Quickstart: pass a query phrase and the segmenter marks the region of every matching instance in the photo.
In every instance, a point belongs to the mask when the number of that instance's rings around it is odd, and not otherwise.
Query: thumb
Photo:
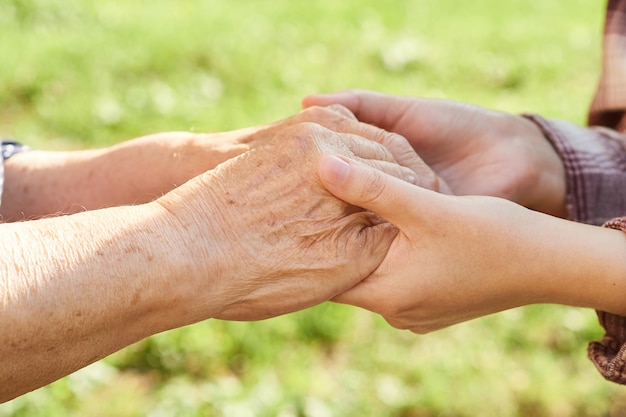
[[[415,210],[411,210],[419,194],[428,191],[396,178],[363,163],[334,155],[324,155],[321,159],[319,165],[319,176],[322,183],[327,190],[340,199],[350,204],[367,209],[402,229],[402,225],[410,225],[414,220]]]
[[[356,117],[359,121],[377,126],[386,130],[392,131],[396,131],[396,126],[412,105],[412,101],[406,97],[396,96],[363,90],[347,90],[328,94],[316,94],[305,97],[302,101],[302,106],[305,108],[313,106],[328,106],[332,104],[341,104],[350,110]]]

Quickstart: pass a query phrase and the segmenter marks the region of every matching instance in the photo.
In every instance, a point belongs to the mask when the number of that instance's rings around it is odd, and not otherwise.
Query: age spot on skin
[[[278,235],[275,233],[271,233],[266,236],[266,240],[268,244],[273,245],[277,244],[278,243],[280,239]]]
[[[135,245],[128,245],[124,250],[124,252],[128,254],[133,253],[137,253],[139,252],[139,248]]]
[[[277,158],[276,163],[279,168],[283,169],[290,165],[292,161],[291,157],[288,155],[285,154],[281,155]]]

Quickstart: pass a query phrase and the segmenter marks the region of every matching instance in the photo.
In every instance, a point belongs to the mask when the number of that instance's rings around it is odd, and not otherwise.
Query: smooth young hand
[[[424,333],[477,317],[518,306],[535,303],[554,303],[593,308],[618,314],[626,313],[623,295],[626,290],[626,236],[619,231],[576,223],[533,211],[501,198],[469,196],[451,196],[427,190],[391,177],[377,170],[351,160],[328,156],[321,159],[319,171],[323,184],[336,196],[352,204],[369,209],[398,227],[399,231],[380,267],[368,278],[336,298],[335,301],[356,305],[381,314],[393,326]]]

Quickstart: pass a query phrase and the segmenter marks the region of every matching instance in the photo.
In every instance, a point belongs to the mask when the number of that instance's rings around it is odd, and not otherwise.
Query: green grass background
[[[543,0],[328,0],[308,1],[286,0],[2,0],[0,10],[0,133],[44,149],[73,149],[103,146],[149,133],[168,130],[220,131],[279,120],[297,112],[303,95],[349,88],[366,88],[396,94],[452,98],[512,112],[532,112],[582,123],[597,79],[604,2]],[[257,323],[204,322],[151,337],[51,385],[0,406],[0,416],[274,416],[285,417],[368,416],[552,416],[626,416],[626,390],[603,380],[586,357],[586,342],[602,336],[593,311],[554,306],[533,306],[509,311],[422,336],[395,330],[374,314],[345,306],[326,304],[303,312]]]

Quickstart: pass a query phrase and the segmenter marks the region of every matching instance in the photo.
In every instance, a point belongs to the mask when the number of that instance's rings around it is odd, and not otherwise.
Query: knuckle
[[[338,114],[351,120],[356,120],[356,118],[354,115],[348,108],[341,104],[333,104],[329,106],[328,105],[328,109]]]
[[[306,119],[307,117],[317,119],[322,118],[326,118],[343,119],[348,118],[353,120],[356,118],[349,109],[343,105],[339,104],[331,104],[327,106],[318,106],[318,105],[310,107],[302,111],[300,115]]]
[[[402,154],[406,157],[414,155],[417,155],[415,151],[408,141],[405,137],[393,132],[384,131],[385,135],[383,139],[385,144],[388,148],[393,149]]]
[[[302,116],[308,116],[321,114],[323,113],[325,108],[321,106],[317,105],[306,108],[303,111],[299,113]]]
[[[283,130],[283,134],[284,133],[289,136],[294,136],[304,138],[308,137],[312,134],[314,134],[319,132],[324,128],[316,122],[308,121],[304,121],[288,127]]]
[[[300,115],[300,121],[312,121],[333,130],[340,131],[350,130],[350,126],[353,126],[357,122],[356,118],[348,108],[340,104],[333,104],[326,107],[316,106],[311,107],[303,111]]]
[[[293,147],[298,148],[298,152],[306,152],[320,137],[324,137],[324,128],[318,124],[313,122],[302,122],[292,125],[280,131],[279,135],[281,136],[280,147],[283,148]]]

